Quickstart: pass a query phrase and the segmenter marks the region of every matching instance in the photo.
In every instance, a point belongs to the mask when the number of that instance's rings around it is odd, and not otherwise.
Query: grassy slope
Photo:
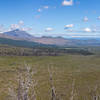
[[[25,62],[30,65],[30,66],[36,70],[37,70],[37,74],[35,74],[34,78],[36,79],[38,84],[37,85],[36,89],[37,95],[37,100],[50,100],[50,91],[49,76],[47,71],[48,69],[49,64],[51,64],[53,72],[54,72],[53,76],[54,80],[54,86],[56,87],[56,91],[58,95],[59,96],[64,100],[69,100],[70,94],[71,94],[71,90],[72,80],[75,79],[76,81],[76,82],[75,86],[78,97],[78,99],[76,95],[75,100],[84,100],[83,96],[86,97],[87,95],[88,99],[86,100],[91,100],[91,93],[89,93],[89,88],[90,90],[95,88],[96,84],[100,85],[100,63],[100,57],[93,56],[89,56],[71,55],[66,55],[68,56],[52,57],[0,57],[0,100],[10,100],[8,94],[8,88],[10,85],[12,86],[17,84],[16,79],[17,75],[16,70],[17,72],[17,68],[23,68],[23,66],[24,62]],[[100,90],[98,87],[98,91],[100,92]]]

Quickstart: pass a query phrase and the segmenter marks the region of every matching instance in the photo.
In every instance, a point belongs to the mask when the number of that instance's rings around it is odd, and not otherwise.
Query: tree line
[[[87,55],[93,55],[93,53],[87,50],[83,49],[73,49],[75,48],[69,49],[54,47],[39,47],[27,48],[21,47],[7,46],[0,46],[0,56],[58,56],[68,54],[72,54]]]

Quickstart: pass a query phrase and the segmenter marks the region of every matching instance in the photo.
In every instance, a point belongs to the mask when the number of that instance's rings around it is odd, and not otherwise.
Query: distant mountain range
[[[52,45],[63,46],[100,46],[100,39],[84,38],[85,39],[80,38],[74,39],[75,38],[68,39],[61,37],[45,37],[47,36],[40,37],[36,37],[31,35],[24,31],[22,31],[18,29],[11,31],[3,33],[4,34],[0,34],[0,44],[3,44],[4,40],[3,42],[4,39],[6,41],[5,44],[9,44],[6,40],[9,40],[11,43],[11,40],[15,43],[14,41],[18,42],[20,45],[20,41],[22,46],[22,42],[25,46],[25,42],[28,46],[30,42],[31,46],[33,42],[33,46],[35,42],[35,44]],[[28,41],[28,45],[27,43]]]

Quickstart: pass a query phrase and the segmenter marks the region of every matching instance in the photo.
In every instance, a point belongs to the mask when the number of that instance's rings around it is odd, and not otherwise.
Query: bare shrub
[[[76,97],[75,88],[75,78],[72,83],[72,89],[71,93],[70,100],[74,100],[75,95]]]
[[[99,97],[98,90],[97,91],[98,87],[96,84],[95,86],[92,90],[92,88],[89,90],[92,100],[100,100],[100,95]]]
[[[13,90],[15,89],[13,88],[9,88],[9,93],[12,98],[12,100],[36,100],[36,94],[35,90],[36,82],[33,78],[33,75],[36,73],[33,71],[32,70],[29,66],[25,64],[25,69],[26,67],[25,71],[23,71],[19,70],[18,73],[18,87],[17,92]]]
[[[48,67],[49,77],[51,90],[51,100],[59,100],[57,97],[56,92],[55,85],[54,87],[53,80],[53,72],[50,68],[52,67]]]

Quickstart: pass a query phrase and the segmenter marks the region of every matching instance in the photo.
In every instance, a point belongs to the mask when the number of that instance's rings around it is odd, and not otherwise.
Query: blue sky
[[[74,37],[100,37],[100,0],[0,0],[0,32],[8,31],[13,30],[18,28],[22,30],[28,31],[29,33],[34,35],[37,36],[45,35],[46,36],[55,36]]]

